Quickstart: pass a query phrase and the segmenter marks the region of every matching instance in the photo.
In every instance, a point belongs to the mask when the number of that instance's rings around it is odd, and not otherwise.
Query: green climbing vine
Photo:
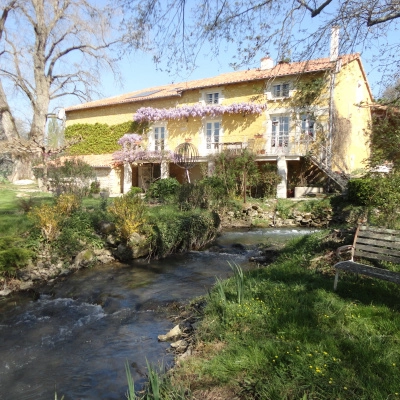
[[[73,139],[77,137],[82,137],[82,141],[71,146],[68,150],[69,155],[102,154],[112,153],[120,149],[120,146],[117,142],[123,135],[129,132],[136,132],[141,134],[144,130],[146,132],[148,128],[148,124],[144,123],[139,123],[131,121],[128,121],[123,123],[115,125],[102,124],[98,123],[94,124],[75,124],[67,127],[65,131],[65,136],[66,140]]]
[[[291,100],[292,107],[297,108],[308,108],[312,106],[315,106],[318,99],[322,93],[327,84],[327,80],[326,76],[322,76],[317,78],[312,77],[307,80],[300,80],[295,84],[296,91],[294,95]]]

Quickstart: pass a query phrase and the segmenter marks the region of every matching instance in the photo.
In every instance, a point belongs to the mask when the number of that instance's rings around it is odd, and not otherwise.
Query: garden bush
[[[147,209],[145,203],[141,198],[136,196],[125,195],[114,199],[112,204],[108,208],[108,212],[112,215],[115,221],[117,233],[122,240],[128,243],[130,238],[134,233],[140,233],[144,228],[147,218]]]
[[[20,238],[8,237],[0,237],[0,275],[9,276],[13,276],[17,269],[28,264],[29,260],[34,257],[34,252],[30,250],[23,247],[22,241]]]
[[[167,203],[173,201],[180,186],[179,182],[174,178],[168,178],[164,179],[160,179],[152,183],[149,187],[146,193],[146,200],[148,201],[155,200],[162,203]]]
[[[157,257],[162,257],[175,252],[187,251],[200,248],[213,239],[217,233],[220,222],[218,214],[205,211],[189,212],[180,212],[173,209],[164,207],[163,209],[159,208],[157,211],[153,210],[149,218],[149,222],[152,227],[152,256]]]
[[[400,198],[400,172],[392,172],[383,175],[375,173],[359,179],[354,179],[349,182],[349,192],[348,194],[349,200],[358,205],[363,205],[373,222],[377,224],[388,227],[395,227],[399,224]]]

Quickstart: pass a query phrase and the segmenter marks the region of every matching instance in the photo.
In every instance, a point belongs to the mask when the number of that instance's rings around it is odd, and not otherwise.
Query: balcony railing
[[[284,136],[264,135],[260,138],[250,139],[245,142],[211,142],[206,150],[207,154],[213,154],[222,152],[227,150],[238,154],[242,152],[245,148],[259,155],[264,155],[268,156],[275,155],[293,155],[304,156],[309,152],[315,142],[314,137],[307,135],[292,134]]]

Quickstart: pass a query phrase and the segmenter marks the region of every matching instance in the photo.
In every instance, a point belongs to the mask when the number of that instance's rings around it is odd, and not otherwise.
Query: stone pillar
[[[123,174],[123,192],[124,194],[129,192],[132,186],[132,169],[130,164],[128,163],[124,163]]]
[[[161,172],[161,179],[165,179],[170,177],[169,170],[169,163],[166,161],[162,161],[160,166]]]
[[[277,186],[277,198],[287,198],[287,164],[285,156],[278,156],[277,163],[278,174],[281,176],[282,180]]]

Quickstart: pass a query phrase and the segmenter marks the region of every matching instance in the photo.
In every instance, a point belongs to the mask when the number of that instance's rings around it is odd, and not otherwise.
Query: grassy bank
[[[348,275],[342,277],[337,293],[333,292],[332,250],[342,243],[327,231],[292,241],[273,265],[247,273],[242,277],[238,272],[228,281],[218,282],[208,297],[204,316],[197,332],[197,344],[193,357],[180,363],[164,382],[160,399],[351,399],[391,399],[400,398],[400,321],[400,286],[391,283]]]

